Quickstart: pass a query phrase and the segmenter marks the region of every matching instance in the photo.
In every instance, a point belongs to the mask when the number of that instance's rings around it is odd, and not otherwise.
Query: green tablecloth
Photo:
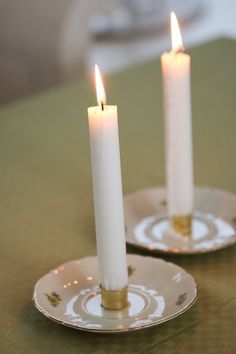
[[[93,210],[89,143],[86,108],[95,103],[95,93],[92,83],[71,84],[0,110],[0,245],[0,295],[1,311],[0,352],[4,354],[51,353],[180,353],[236,353],[235,331],[236,313],[236,246],[212,254],[189,257],[165,257],[182,266],[196,278],[199,286],[199,298],[194,307],[181,316],[160,326],[125,335],[88,334],[58,325],[43,317],[34,307],[31,300],[34,284],[38,278],[62,262],[96,254]],[[236,193],[236,43],[229,40],[220,40],[191,50],[195,173],[196,185],[216,186]],[[159,61],[157,60],[106,78],[108,102],[117,104],[119,108],[119,121],[124,193],[130,192],[140,188],[164,184],[163,120],[162,109],[162,87]]]

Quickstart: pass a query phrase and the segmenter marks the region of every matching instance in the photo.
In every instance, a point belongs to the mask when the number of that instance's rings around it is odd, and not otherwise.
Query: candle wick
[[[179,47],[179,48],[175,50],[175,54],[182,53],[186,52],[185,51],[185,50],[184,46],[183,46]]]
[[[104,112],[104,104],[105,103],[101,102],[101,108]]]

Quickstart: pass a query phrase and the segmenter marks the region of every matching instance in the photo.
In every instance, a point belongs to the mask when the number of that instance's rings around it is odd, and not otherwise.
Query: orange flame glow
[[[104,104],[105,106],[106,102],[106,96],[102,80],[100,72],[97,63],[95,66],[95,75],[96,89],[97,99],[98,105],[100,105],[102,109]]]
[[[179,26],[177,19],[177,18],[174,12],[171,12],[171,32],[172,50],[173,50],[177,52],[184,49],[183,44],[183,43],[180,31]]]

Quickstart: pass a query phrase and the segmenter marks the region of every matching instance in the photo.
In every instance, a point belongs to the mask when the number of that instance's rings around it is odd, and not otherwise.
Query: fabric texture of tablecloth
[[[219,353],[230,354],[236,352],[235,330],[236,316],[236,246],[210,254],[195,256],[164,257],[183,267],[195,277],[199,288],[198,302],[186,313],[162,325],[126,335],[89,334],[61,326],[47,319],[35,309],[31,299],[35,282],[44,274],[61,263],[74,259],[96,254],[87,114],[87,107],[95,104],[95,92],[91,82],[67,85],[2,109],[0,113],[0,309],[0,354],[63,353],[163,353],[204,353],[211,354]],[[236,193],[236,42],[223,39],[190,50],[192,61],[192,95],[195,180],[197,185],[217,187]],[[118,104],[123,183],[124,193],[147,187],[164,185],[164,155],[162,99],[162,83],[159,60],[155,60],[106,78],[107,102]]]

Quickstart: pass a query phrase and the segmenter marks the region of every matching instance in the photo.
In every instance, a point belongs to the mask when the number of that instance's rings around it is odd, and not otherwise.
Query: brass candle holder
[[[114,291],[104,289],[100,284],[102,302],[101,304],[105,309],[110,310],[121,310],[127,306],[128,306],[128,286],[122,289]]]
[[[173,216],[170,217],[170,223],[173,230],[180,234],[184,236],[190,237],[192,233],[192,216],[190,213],[189,215]]]

